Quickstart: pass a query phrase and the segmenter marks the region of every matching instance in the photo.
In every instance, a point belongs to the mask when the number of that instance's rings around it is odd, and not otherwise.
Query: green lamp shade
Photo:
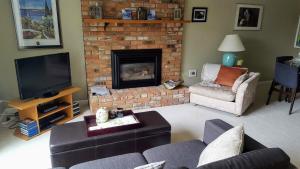
[[[236,61],[236,56],[235,54],[230,52],[227,52],[223,54],[223,65],[229,67],[233,67],[235,65]]]

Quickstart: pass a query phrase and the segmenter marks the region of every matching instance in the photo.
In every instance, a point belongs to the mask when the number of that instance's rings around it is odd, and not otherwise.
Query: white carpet
[[[264,105],[267,95],[269,84],[260,84],[256,102],[243,117],[236,117],[228,113],[190,104],[181,105],[157,108],[150,110],[156,110],[162,114],[172,125],[172,142],[176,142],[193,139],[202,138],[203,132],[204,122],[209,119],[213,119],[218,118],[234,125],[240,124],[244,124],[245,128],[247,134],[269,147],[280,147],[291,157],[292,161],[296,166],[300,167],[300,103],[300,98],[296,101],[293,115],[288,116],[289,104],[284,102],[273,102],[268,106]],[[36,138],[26,142],[14,137],[11,130],[1,129],[0,132],[0,166],[4,169],[17,169],[21,168],[28,169],[42,169],[51,167],[48,144],[50,132],[44,134]],[[90,114],[86,106],[81,108],[85,109],[84,114]],[[75,121],[82,120],[82,116],[73,120]],[[139,110],[137,112],[146,111],[144,110]]]

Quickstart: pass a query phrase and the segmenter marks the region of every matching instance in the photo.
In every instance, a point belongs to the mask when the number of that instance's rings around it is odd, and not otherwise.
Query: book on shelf
[[[21,128],[20,131],[22,134],[27,136],[30,137],[34,136],[38,134],[38,129],[36,128],[35,130],[27,131]]]
[[[37,122],[31,119],[27,118],[28,119],[25,119],[18,123],[18,126],[21,128],[28,129],[32,128],[37,127]]]
[[[27,118],[28,119],[25,119],[18,123],[18,124],[21,134],[25,135],[29,137],[32,137],[38,134],[39,131],[38,130],[37,122],[31,119]]]

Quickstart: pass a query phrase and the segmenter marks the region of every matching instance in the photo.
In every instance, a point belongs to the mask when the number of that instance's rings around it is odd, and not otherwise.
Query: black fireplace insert
[[[111,55],[112,65],[112,89],[119,89],[139,87],[152,86],[156,86],[161,84],[161,71],[162,53],[162,49],[144,49],[140,50],[113,50]]]

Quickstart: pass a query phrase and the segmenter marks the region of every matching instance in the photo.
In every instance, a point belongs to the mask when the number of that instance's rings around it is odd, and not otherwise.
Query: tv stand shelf
[[[47,113],[44,114],[40,113],[38,114],[38,118],[41,119],[49,116],[58,112],[62,111],[71,107],[71,105],[67,105],[69,106],[60,106],[56,109]]]
[[[35,136],[31,137],[27,137],[26,135],[21,134],[21,133],[18,127],[15,131],[15,136],[16,136],[24,140],[29,140],[50,130],[51,129],[40,130],[39,123],[40,120],[44,118],[54,114],[62,111],[66,112],[67,116],[59,121],[55,123],[57,125],[62,124],[73,119],[75,117],[73,114],[73,94],[81,90],[77,87],[71,87],[66,89],[65,89],[60,92],[56,95],[52,97],[48,98],[43,98],[28,100],[13,100],[9,102],[9,106],[16,108],[19,112],[20,121],[21,120],[28,118],[29,118],[36,121],[37,123],[39,134]],[[46,103],[53,101],[54,100],[59,100],[63,102],[68,103],[68,105],[62,105],[60,106],[56,109],[44,114],[40,114],[37,109],[38,105]]]

